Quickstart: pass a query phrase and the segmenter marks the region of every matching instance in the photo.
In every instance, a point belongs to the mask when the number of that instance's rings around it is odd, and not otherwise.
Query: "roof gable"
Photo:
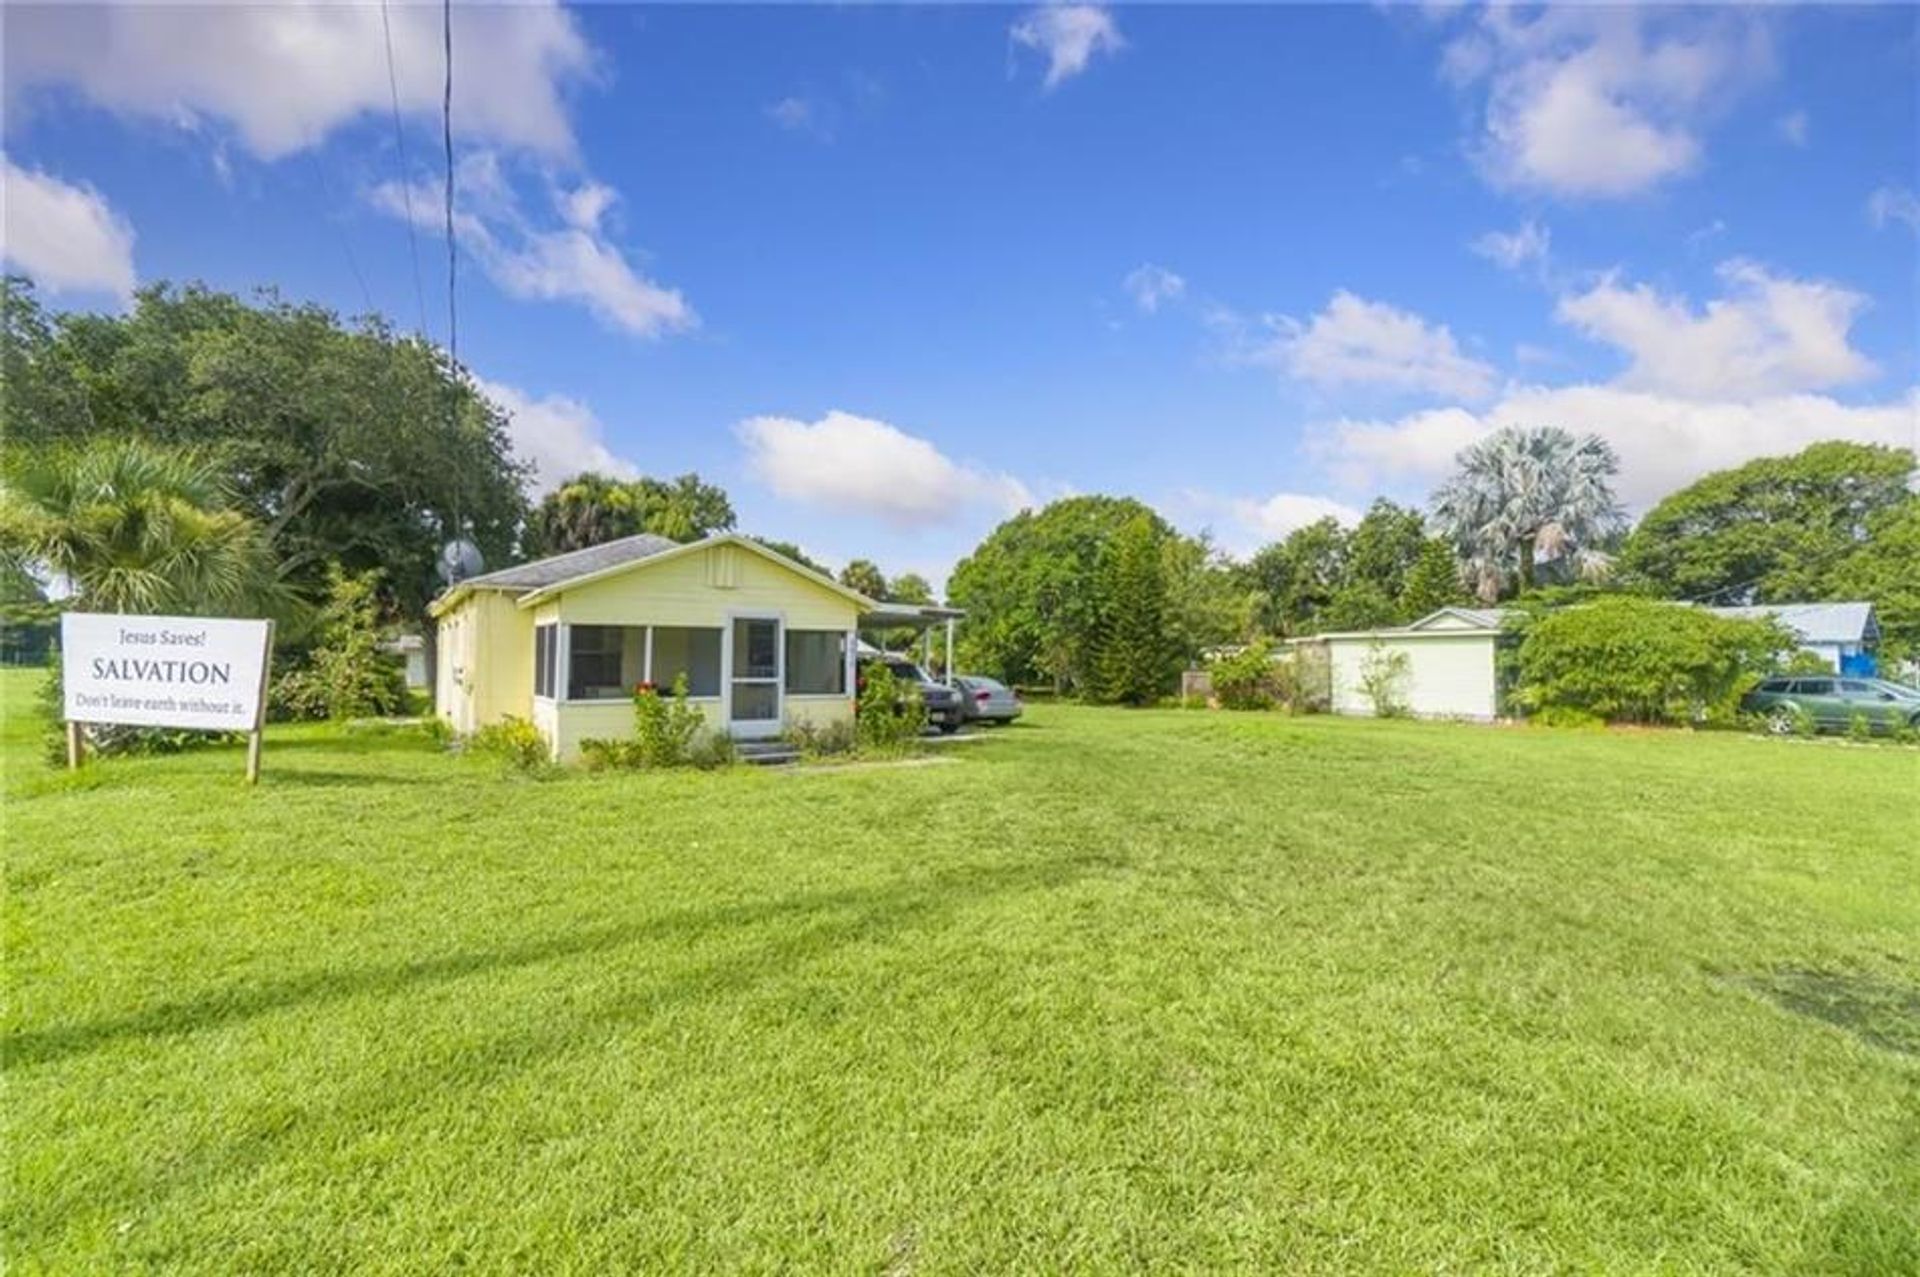
[[[814,585],[845,598],[863,611],[873,609],[874,601],[828,576],[808,568],[749,538],[729,531],[691,543],[668,543],[667,549],[637,555],[561,578],[532,589],[517,599],[519,607],[527,608],[566,590],[722,546],[728,546],[747,551]]]
[[[1404,628],[1409,631],[1480,630],[1499,628],[1504,618],[1505,609],[1477,609],[1450,606],[1441,608],[1413,622]]]

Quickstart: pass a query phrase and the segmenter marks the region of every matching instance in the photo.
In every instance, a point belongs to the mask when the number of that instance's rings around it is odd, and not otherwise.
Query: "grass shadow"
[[[639,927],[602,927],[559,939],[348,973],[322,973],[261,988],[166,1005],[145,1013],[16,1037],[7,1066],[57,1060],[132,1037],[200,1032],[282,1009],[320,1004],[366,993],[402,993],[418,985],[555,960],[603,954],[632,945],[725,927],[753,926],[790,919],[771,940],[638,988],[622,988],[550,1028],[497,1038],[481,1047],[451,1043],[444,1071],[468,1091],[600,1046],[611,1028],[638,1023],[690,1002],[737,996],[768,979],[786,979],[849,944],[867,943],[912,925],[927,925],[985,900],[1060,887],[1121,862],[1091,855],[1067,860],[953,871],[866,889],[813,893],[780,901],[684,912]],[[256,1130],[172,1157],[165,1195],[176,1196],[254,1174],[283,1147],[319,1125],[346,1122],[356,1129],[378,1129],[387,1114],[418,1101],[384,1074],[370,1073],[351,1094]],[[152,1203],[154,1182],[129,1171],[111,1188],[91,1184],[85,1194],[37,1203],[44,1215],[18,1214],[11,1225],[16,1237],[55,1233],[74,1213],[96,1211],[104,1201]]]

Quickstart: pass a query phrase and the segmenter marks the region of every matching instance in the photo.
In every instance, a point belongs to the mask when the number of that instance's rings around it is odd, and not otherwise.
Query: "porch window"
[[[557,625],[550,623],[535,626],[534,681],[534,696],[551,700],[555,694],[557,655]]]
[[[723,631],[717,628],[653,627],[651,680],[663,692],[669,691],[680,674],[686,674],[689,695],[697,697],[718,697],[721,689],[721,655]]]
[[[785,690],[788,694],[811,695],[845,695],[845,635],[844,631],[788,630],[785,636]]]
[[[645,627],[576,625],[570,627],[568,694],[570,700],[618,700],[631,696],[633,687],[643,679]]]

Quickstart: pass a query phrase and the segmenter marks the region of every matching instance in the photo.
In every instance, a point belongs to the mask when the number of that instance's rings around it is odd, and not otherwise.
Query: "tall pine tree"
[[[1104,548],[1099,567],[1101,618],[1094,690],[1100,700],[1138,705],[1151,704],[1168,691],[1178,664],[1168,633],[1168,589],[1160,533],[1151,517],[1139,514],[1123,525]]]

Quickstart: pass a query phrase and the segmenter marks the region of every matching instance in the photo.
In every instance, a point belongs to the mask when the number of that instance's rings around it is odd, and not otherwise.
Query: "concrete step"
[[[768,766],[787,764],[796,761],[800,755],[797,750],[785,742],[743,742],[736,743],[735,749],[738,760],[750,764]]]

